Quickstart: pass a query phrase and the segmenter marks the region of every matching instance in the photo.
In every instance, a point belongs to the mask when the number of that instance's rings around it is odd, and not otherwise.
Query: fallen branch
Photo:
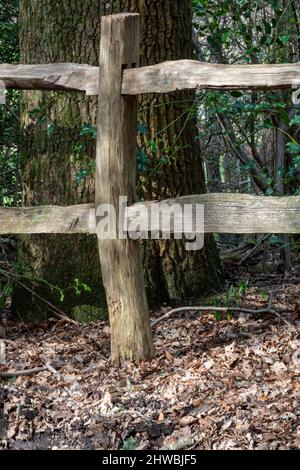
[[[242,265],[245,261],[255,255],[259,250],[261,246],[271,235],[269,234],[265,235],[262,235],[257,241],[257,242],[253,248],[252,248],[248,251],[246,253],[240,260],[238,263],[238,266]]]
[[[268,307],[256,310],[252,309],[242,308],[244,307],[227,307],[205,306],[201,306],[181,307],[173,309],[163,315],[159,318],[153,321],[151,324],[152,327],[156,326],[157,324],[168,318],[175,313],[187,311],[212,312],[233,313],[237,312],[252,315],[266,314],[270,314],[274,315],[278,318],[289,327],[290,325],[279,313],[272,309],[272,296],[270,292],[270,298]]]
[[[43,372],[49,369],[46,367],[38,367],[40,368],[36,368],[24,370],[12,371],[0,372],[0,378],[11,378],[23,376],[28,376],[33,375],[37,373]]]
[[[46,370],[47,369],[54,374],[56,374],[60,375],[60,373],[53,367],[52,367],[50,363],[46,363],[45,366]]]
[[[262,250],[264,242],[271,236],[270,234],[264,235],[260,236],[254,245],[252,241],[245,241],[238,246],[234,248],[223,253],[221,257],[223,262],[228,264],[233,263],[237,263],[238,266],[242,265],[246,260],[252,257]]]

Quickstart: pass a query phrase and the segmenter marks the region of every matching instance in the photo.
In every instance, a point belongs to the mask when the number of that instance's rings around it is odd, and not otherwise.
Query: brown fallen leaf
[[[185,426],[190,425],[196,422],[197,420],[198,419],[192,416],[187,415],[187,416],[182,417],[179,421],[180,426]]]
[[[169,362],[173,362],[174,360],[174,358],[172,354],[168,351],[166,351],[165,354],[166,357]]]

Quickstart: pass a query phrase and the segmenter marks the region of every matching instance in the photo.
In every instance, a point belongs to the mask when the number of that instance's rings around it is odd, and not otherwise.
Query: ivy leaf
[[[269,188],[265,191],[265,195],[267,196],[271,196],[274,192],[275,191],[271,188]]]
[[[169,159],[167,156],[162,156],[162,158],[161,156],[159,160],[160,162],[160,163],[164,164],[168,163]]]
[[[281,6],[281,0],[274,0],[271,3],[273,8],[275,9],[273,10],[280,10]]]
[[[42,115],[41,114],[38,118],[38,122],[41,126],[46,123],[46,116]]]
[[[230,95],[236,98],[239,98],[243,96],[243,92],[239,91],[233,91],[229,94],[232,94]]]
[[[282,122],[288,126],[290,122],[288,115],[284,110],[280,109],[278,112],[278,114]]]
[[[137,129],[139,134],[144,135],[148,134],[149,132],[149,130],[147,126],[143,123],[138,123],[138,129]]]
[[[147,171],[148,167],[149,167],[150,161],[148,156],[144,150],[144,149],[139,148],[137,152],[137,156],[138,170],[142,172]]]
[[[91,292],[92,290],[89,285],[85,284],[86,283],[81,283],[81,285],[84,291],[87,292]]]
[[[154,141],[149,141],[148,144],[149,150],[154,153],[157,153],[158,149],[157,143]]]
[[[271,24],[266,21],[264,21],[264,27],[266,34],[271,34],[272,28]]]
[[[269,46],[273,44],[274,42],[274,38],[272,36],[268,36],[266,40],[266,44]]]
[[[28,113],[29,117],[34,118],[35,118],[40,114],[42,110],[39,108],[35,108],[31,110]]]
[[[217,40],[216,42],[216,39],[211,36],[209,36],[208,35],[207,40],[209,44],[212,48],[212,49],[217,50],[219,49],[219,45]]]
[[[95,127],[90,124],[86,124],[82,126],[81,126],[79,134],[81,137],[84,136],[91,136],[92,138],[96,138],[96,127]]]
[[[79,171],[76,176],[75,179],[77,183],[78,184],[79,184],[86,178],[90,175],[90,171],[87,169],[83,169]]]
[[[300,144],[292,142],[291,142],[287,144],[288,151],[292,154],[296,154],[300,153]]]
[[[225,43],[229,40],[231,32],[229,30],[225,30],[222,34],[221,38],[221,42],[224,43]]]
[[[268,118],[264,120],[263,125],[264,128],[269,129],[274,128],[274,125],[271,118],[269,116]]]
[[[290,36],[286,34],[282,34],[284,35],[280,35],[278,38],[279,40],[282,44],[286,44],[290,39]]]
[[[246,170],[250,170],[250,169],[254,168],[255,164],[253,160],[249,160],[244,166],[244,167]]]
[[[54,133],[55,127],[53,124],[48,124],[47,129],[47,135],[50,136]]]
[[[295,117],[291,119],[289,124],[292,126],[293,125],[300,125],[300,115],[295,115],[297,116],[293,116]]]

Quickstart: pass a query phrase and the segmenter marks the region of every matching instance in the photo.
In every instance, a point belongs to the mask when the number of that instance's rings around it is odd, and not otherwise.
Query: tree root
[[[271,314],[279,318],[282,322],[288,326],[290,326],[289,322],[286,321],[279,313],[272,309],[272,295],[270,292],[270,298],[268,307],[260,309],[255,310],[253,309],[249,309],[241,307],[225,307],[205,306],[201,306],[181,307],[171,310],[152,322],[151,325],[153,327],[168,318],[175,313],[186,311],[214,312],[231,313],[237,312],[252,315],[267,314]]]

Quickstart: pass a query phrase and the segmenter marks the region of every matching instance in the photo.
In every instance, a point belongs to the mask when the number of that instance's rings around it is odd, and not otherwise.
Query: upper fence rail
[[[255,196],[243,194],[217,193],[186,196],[173,199],[168,199],[160,202],[154,201],[134,204],[128,207],[127,222],[141,227],[145,226],[145,220],[143,214],[140,210],[141,204],[147,206],[149,210],[158,204],[166,205],[171,208],[176,204],[183,208],[185,204],[192,204],[195,208],[198,203],[204,205],[204,233],[234,233],[238,234],[247,233],[300,233],[300,196],[272,197]],[[92,234],[96,233],[96,204],[80,204],[80,205],[64,207],[56,206],[20,207],[16,208],[0,207],[0,235],[12,233],[19,234],[59,233],[64,234],[79,233]],[[159,218],[156,226],[152,225],[150,230],[156,230],[164,233],[163,219]],[[181,215],[174,214],[174,223],[168,232],[174,233],[174,224],[178,223],[178,216],[181,221]]]
[[[296,88],[300,87],[300,63],[288,64],[231,65],[223,64],[217,64],[188,60],[181,60],[177,61],[170,61],[151,66],[125,69],[123,73],[122,86],[122,95],[136,95],[146,93],[166,93],[178,90],[200,89],[263,90]],[[67,63],[59,63],[55,64],[35,65],[20,65],[0,64],[0,81],[4,82],[7,89],[50,90],[79,91],[84,92],[88,95],[98,95],[99,85],[99,68],[87,65]]]

